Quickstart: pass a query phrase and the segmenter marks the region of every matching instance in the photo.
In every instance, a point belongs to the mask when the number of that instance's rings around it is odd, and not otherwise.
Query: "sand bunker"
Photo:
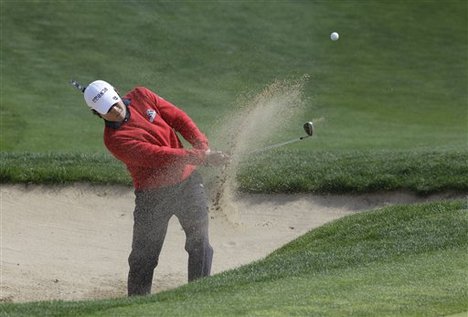
[[[130,251],[134,201],[132,188],[82,185],[55,187],[12,185],[2,185],[1,190],[1,301],[19,302],[56,299],[67,300],[94,299],[126,296],[127,257]],[[360,196],[273,195],[243,195],[234,200],[238,214],[228,218],[215,209],[211,213],[210,236],[214,251],[213,274],[237,267],[262,258],[281,246],[310,230],[325,223],[355,212],[391,204],[419,202],[435,199],[451,198],[447,194],[423,198],[401,193]],[[154,279],[153,292],[169,289],[185,284],[187,279],[187,255],[184,249],[184,234],[176,218],[172,218]]]

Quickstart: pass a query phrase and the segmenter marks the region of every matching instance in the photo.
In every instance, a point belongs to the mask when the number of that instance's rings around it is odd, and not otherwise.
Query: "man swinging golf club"
[[[100,116],[105,121],[104,142],[109,151],[126,165],[132,177],[135,190],[135,204],[132,249],[129,257],[128,296],[150,294],[154,270],[157,265],[170,217],[176,215],[186,235],[185,249],[188,253],[188,281],[210,275],[213,252],[208,235],[208,206],[201,176],[196,169],[198,165],[224,165],[228,159],[227,155],[218,151],[210,151],[207,138],[185,112],[145,87],[136,87],[121,98],[113,86],[103,80],[97,80],[82,88],[76,81],[71,83],[83,92],[86,103],[94,113]],[[188,149],[184,148],[176,132],[180,133],[194,148]]]

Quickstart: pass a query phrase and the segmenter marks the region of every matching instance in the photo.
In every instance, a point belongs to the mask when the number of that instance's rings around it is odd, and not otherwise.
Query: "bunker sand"
[[[127,260],[131,245],[134,199],[134,192],[130,187],[80,185],[61,187],[2,185],[1,190],[1,268],[0,302],[21,302],[45,300],[76,300],[109,298],[126,296]],[[276,249],[312,229],[331,221],[356,212],[392,204],[420,202],[437,199],[452,198],[449,194],[426,197],[418,197],[404,193],[392,193],[355,196],[320,196],[307,194],[295,195],[239,195],[232,201],[236,214],[227,214],[213,208],[210,212],[210,240],[215,251],[212,271],[213,275],[261,259]],[[154,277],[153,293],[183,285],[187,280],[187,255],[184,249],[185,237],[177,219],[172,217],[166,239]]]

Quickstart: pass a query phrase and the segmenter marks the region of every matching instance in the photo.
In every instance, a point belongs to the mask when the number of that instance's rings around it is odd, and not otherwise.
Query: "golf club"
[[[84,93],[84,92],[86,88],[86,86],[83,86],[80,84],[75,80],[71,80],[70,82],[75,88],[83,93]]]
[[[305,131],[307,135],[287,141],[271,145],[264,148],[255,150],[248,153],[248,154],[252,154],[261,152],[293,143],[300,141],[309,137],[313,136],[314,132],[314,129],[313,122],[307,122],[303,125],[304,131]]]

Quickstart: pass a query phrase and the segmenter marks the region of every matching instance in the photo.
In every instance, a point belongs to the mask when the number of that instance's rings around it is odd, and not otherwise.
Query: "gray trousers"
[[[153,190],[136,191],[132,248],[129,258],[128,296],[150,294],[154,270],[157,265],[167,230],[169,220],[173,215],[177,217],[186,235],[185,249],[188,253],[188,278],[189,282],[202,277],[210,275],[213,254],[213,250],[209,243],[208,230],[208,209],[207,200],[201,176],[195,171],[189,178],[180,184]]]

